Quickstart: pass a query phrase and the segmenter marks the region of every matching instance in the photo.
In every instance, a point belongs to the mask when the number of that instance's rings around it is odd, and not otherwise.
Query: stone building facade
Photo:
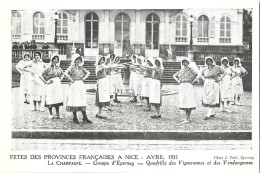
[[[57,34],[59,54],[65,59],[71,59],[71,52],[74,47],[81,48],[81,53],[87,61],[98,55],[105,55],[109,53],[115,53],[116,55],[125,57],[134,54],[139,54],[148,57],[155,57],[159,56],[165,59],[177,60],[181,56],[187,56],[187,52],[190,48],[191,26],[191,14],[193,17],[192,30],[193,50],[197,52],[210,52],[243,53],[243,9],[143,9],[119,9],[67,10],[12,10],[12,42],[22,42],[35,40],[39,48],[46,42],[52,47],[54,47],[55,28],[55,22],[54,15],[56,11],[59,16],[57,27]]]

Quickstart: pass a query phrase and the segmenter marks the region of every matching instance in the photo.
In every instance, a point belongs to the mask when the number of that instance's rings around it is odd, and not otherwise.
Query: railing
[[[187,42],[187,37],[175,37],[175,41],[178,42]]]
[[[197,37],[197,42],[209,42],[209,38],[207,37],[199,37],[198,39]]]
[[[194,52],[194,59],[198,61],[202,61],[205,60],[206,57],[211,56],[215,61],[219,61],[222,59],[220,58],[227,57],[231,59],[233,59],[237,57],[238,57],[243,61],[252,61],[252,55],[249,53],[227,53],[211,52]]]
[[[17,40],[21,39],[21,34],[13,34],[12,37],[13,40]]]
[[[46,50],[42,49],[12,49],[12,61],[15,62],[20,60],[23,59],[23,56],[25,52],[28,52],[30,56],[31,60],[33,56],[33,53],[37,51],[38,51],[42,53],[42,58],[45,59],[50,59],[50,57],[54,54],[58,54],[59,49],[44,49]]]
[[[231,43],[231,38],[220,38],[219,41],[221,43]]]
[[[36,34],[32,35],[32,40],[45,40],[45,35],[43,34]]]
[[[57,39],[60,40],[62,40],[67,41],[68,39],[68,35],[57,35]]]

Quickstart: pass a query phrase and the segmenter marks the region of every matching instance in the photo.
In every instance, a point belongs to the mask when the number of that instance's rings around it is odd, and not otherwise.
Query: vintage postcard
[[[259,172],[259,38],[259,1],[182,1],[143,2],[103,1],[92,2],[76,1],[19,1],[1,2],[3,26],[0,30],[3,40],[1,44],[3,67],[0,74],[3,79],[1,105],[1,153],[0,172],[182,172]]]

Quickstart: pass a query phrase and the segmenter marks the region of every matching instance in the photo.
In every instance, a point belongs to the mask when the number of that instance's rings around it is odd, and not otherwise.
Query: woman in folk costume
[[[242,79],[244,76],[248,74],[248,72],[243,68],[239,58],[235,58],[233,62],[232,70],[234,74],[231,78],[232,78],[233,89],[234,95],[234,102],[235,104],[240,106],[241,104],[240,102],[240,98],[243,94],[243,83]]]
[[[114,76],[115,80],[114,79],[115,91],[114,102],[117,103],[121,103],[117,98],[118,93],[122,93],[123,86],[123,82],[121,73],[121,69],[124,68],[122,65],[120,65],[121,58],[118,55],[115,59],[113,67]]]
[[[205,59],[205,63],[206,67],[202,70],[201,74],[202,78],[204,81],[204,85],[203,94],[202,103],[204,106],[209,108],[208,111],[208,112],[204,120],[207,120],[213,117],[214,117],[213,107],[219,107],[220,105],[220,98],[219,87],[219,83],[226,74],[226,73],[224,70],[224,69],[217,65],[215,65],[215,63],[212,57],[206,57]],[[222,75],[221,76],[221,77],[218,76]]]
[[[97,80],[96,99],[95,105],[99,108],[99,112],[96,114],[96,118],[105,119],[107,119],[107,117],[102,116],[102,108],[105,107],[110,106],[110,95],[109,82],[106,77],[106,69],[107,69],[111,68],[105,65],[104,66],[105,58],[106,57],[98,55],[100,56],[97,56],[95,64],[96,68],[96,73],[98,80]]]
[[[46,66],[47,65],[43,62],[42,61],[41,54],[39,51],[35,51],[37,52],[34,52],[34,57],[33,61],[29,64],[25,66],[24,66],[23,70],[26,70],[27,67],[31,67],[31,80],[30,84],[31,86],[30,91],[31,91],[30,95],[31,99],[33,101],[34,109],[32,110],[37,110],[44,111],[44,107],[45,97],[44,99],[45,93],[45,87],[44,83],[40,78],[40,77]],[[38,107],[37,105],[38,102]]]
[[[148,111],[152,110],[151,109],[151,104],[149,102],[149,92],[153,92],[154,91],[149,91],[152,78],[152,69],[146,67],[154,67],[155,60],[153,60],[155,59],[151,57],[146,60],[145,66],[139,66],[145,71],[144,78],[142,83],[141,96],[142,98],[147,100],[147,108],[143,110]]]
[[[140,99],[142,99],[141,96],[142,86],[142,82],[144,78],[144,72],[142,68],[139,67],[144,65],[144,57],[142,56],[138,56],[137,59],[137,64],[135,66],[136,72],[134,82],[134,91],[137,97],[138,95]],[[137,105],[141,105],[141,101],[140,103]],[[137,103],[137,100],[136,101]]]
[[[111,73],[112,69],[111,68],[107,68],[106,70],[105,68],[106,76],[107,81],[108,79],[108,84],[110,96],[110,99],[113,98],[114,93],[113,88],[113,84],[111,78]],[[106,66],[110,66],[111,65],[111,61],[110,54],[109,55],[105,57],[105,64]],[[110,105],[110,106],[108,106],[104,107],[104,109],[102,110],[109,111],[112,109],[109,107],[111,106],[111,102]]]
[[[134,66],[130,66],[130,74],[129,85],[129,89],[132,90],[133,90],[134,96],[133,100],[129,101],[132,102],[137,102],[137,95],[135,90],[134,89],[134,85],[136,84],[134,84],[136,76],[136,69],[132,67]],[[137,60],[138,55],[135,54],[131,56],[131,61],[132,65],[136,65],[137,63],[136,58]]]
[[[63,72],[61,68],[59,67],[60,61],[59,56],[57,55],[53,55],[51,58],[50,62],[50,66],[46,68],[40,77],[42,81],[46,84],[46,106],[48,107],[49,111],[49,118],[52,119],[54,118],[52,114],[52,109],[54,106],[56,110],[56,114],[57,118],[65,118],[62,116],[60,116],[59,111],[59,107],[63,105],[63,95],[61,81],[63,77]]]
[[[20,83],[21,92],[23,93],[25,101],[23,102],[29,104],[30,87],[30,79],[31,81],[30,69],[28,68],[23,69],[23,67],[29,64],[31,64],[30,57],[28,52],[25,52],[24,56],[23,54],[23,60],[20,60],[16,66],[16,68],[19,72],[21,74]]]
[[[71,66],[66,70],[65,75],[70,81],[67,99],[66,102],[66,111],[71,112],[73,112],[73,122],[77,124],[79,124],[79,122],[77,116],[77,112],[81,110],[83,117],[83,123],[92,123],[88,118],[86,114],[86,92],[85,85],[83,81],[89,77],[90,73],[90,72],[83,68],[84,62],[83,58],[78,54],[74,54],[73,53],[72,58]]]
[[[180,122],[183,123],[188,123],[190,122],[190,118],[191,112],[192,110],[196,109],[196,100],[194,91],[194,87],[193,85],[195,81],[197,81],[200,76],[198,75],[196,71],[195,71],[190,67],[189,66],[190,62],[187,57],[181,61],[182,69],[173,75],[174,79],[180,84],[179,87],[179,108],[186,111],[186,119],[184,119]]]
[[[163,75],[163,71],[164,69],[163,65],[162,58],[158,57],[155,60],[155,65],[154,67],[150,66],[147,66],[145,67],[152,70],[152,77],[151,81],[149,85],[149,100],[150,104],[155,106],[157,115],[151,116],[152,119],[161,118],[160,110],[161,104],[162,106],[161,88],[162,86],[161,79]]]
[[[231,112],[230,107],[230,102],[234,100],[234,95],[232,85],[232,79],[231,81],[232,73],[232,69],[229,65],[229,61],[227,57],[223,57],[221,60],[221,66],[224,70],[226,73],[226,74],[220,82],[220,86],[221,102],[221,111]]]

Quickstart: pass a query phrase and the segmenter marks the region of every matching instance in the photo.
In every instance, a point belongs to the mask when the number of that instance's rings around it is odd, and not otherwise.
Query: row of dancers
[[[84,60],[79,54],[73,54],[71,64],[65,72],[59,67],[60,59],[58,55],[52,55],[49,65],[42,62],[40,52],[34,52],[33,61],[30,61],[29,53],[25,53],[22,60],[16,65],[17,69],[21,74],[21,87],[25,96],[25,103],[29,103],[29,96],[33,103],[34,109],[44,111],[44,106],[48,107],[50,119],[54,118],[51,108],[55,107],[57,118],[64,118],[59,112],[59,107],[65,103],[66,107],[66,111],[73,113],[73,122],[79,124],[77,116],[77,112],[82,112],[84,123],[92,123],[88,118],[86,114],[86,100],[87,98],[85,85],[83,81],[89,77],[90,72],[83,68]],[[113,100],[116,103],[121,103],[116,96],[123,90],[123,82],[121,74],[121,69],[130,68],[130,76],[129,89],[133,91],[134,95],[132,102],[141,102],[146,99],[147,107],[143,110],[151,112],[151,107],[154,106],[157,114],[150,117],[156,119],[161,118],[162,93],[161,92],[162,84],[161,80],[164,68],[161,57],[145,59],[143,56],[131,55],[131,63],[120,63],[120,57],[116,57],[114,53],[106,56],[97,56],[95,64],[95,70],[97,78],[96,93],[96,99],[95,104],[99,109],[95,117],[102,119],[107,119],[103,114],[103,110],[111,110],[110,106]],[[179,108],[186,111],[186,118],[180,123],[186,123],[190,122],[191,111],[196,109],[196,99],[193,84],[200,78],[204,79],[204,83],[202,104],[209,109],[204,119],[207,120],[215,116],[212,108],[219,107],[221,102],[221,107],[222,111],[231,112],[230,108],[230,104],[233,100],[235,104],[240,105],[240,98],[243,93],[242,77],[248,73],[242,66],[239,58],[235,58],[233,67],[229,66],[229,60],[225,57],[221,59],[221,66],[216,65],[212,57],[206,57],[205,62],[206,67],[200,73],[189,66],[190,61],[186,58],[181,61],[182,69],[173,75],[174,79],[179,83]],[[63,92],[61,82],[64,77],[68,78],[70,82],[66,99],[63,98]]]

